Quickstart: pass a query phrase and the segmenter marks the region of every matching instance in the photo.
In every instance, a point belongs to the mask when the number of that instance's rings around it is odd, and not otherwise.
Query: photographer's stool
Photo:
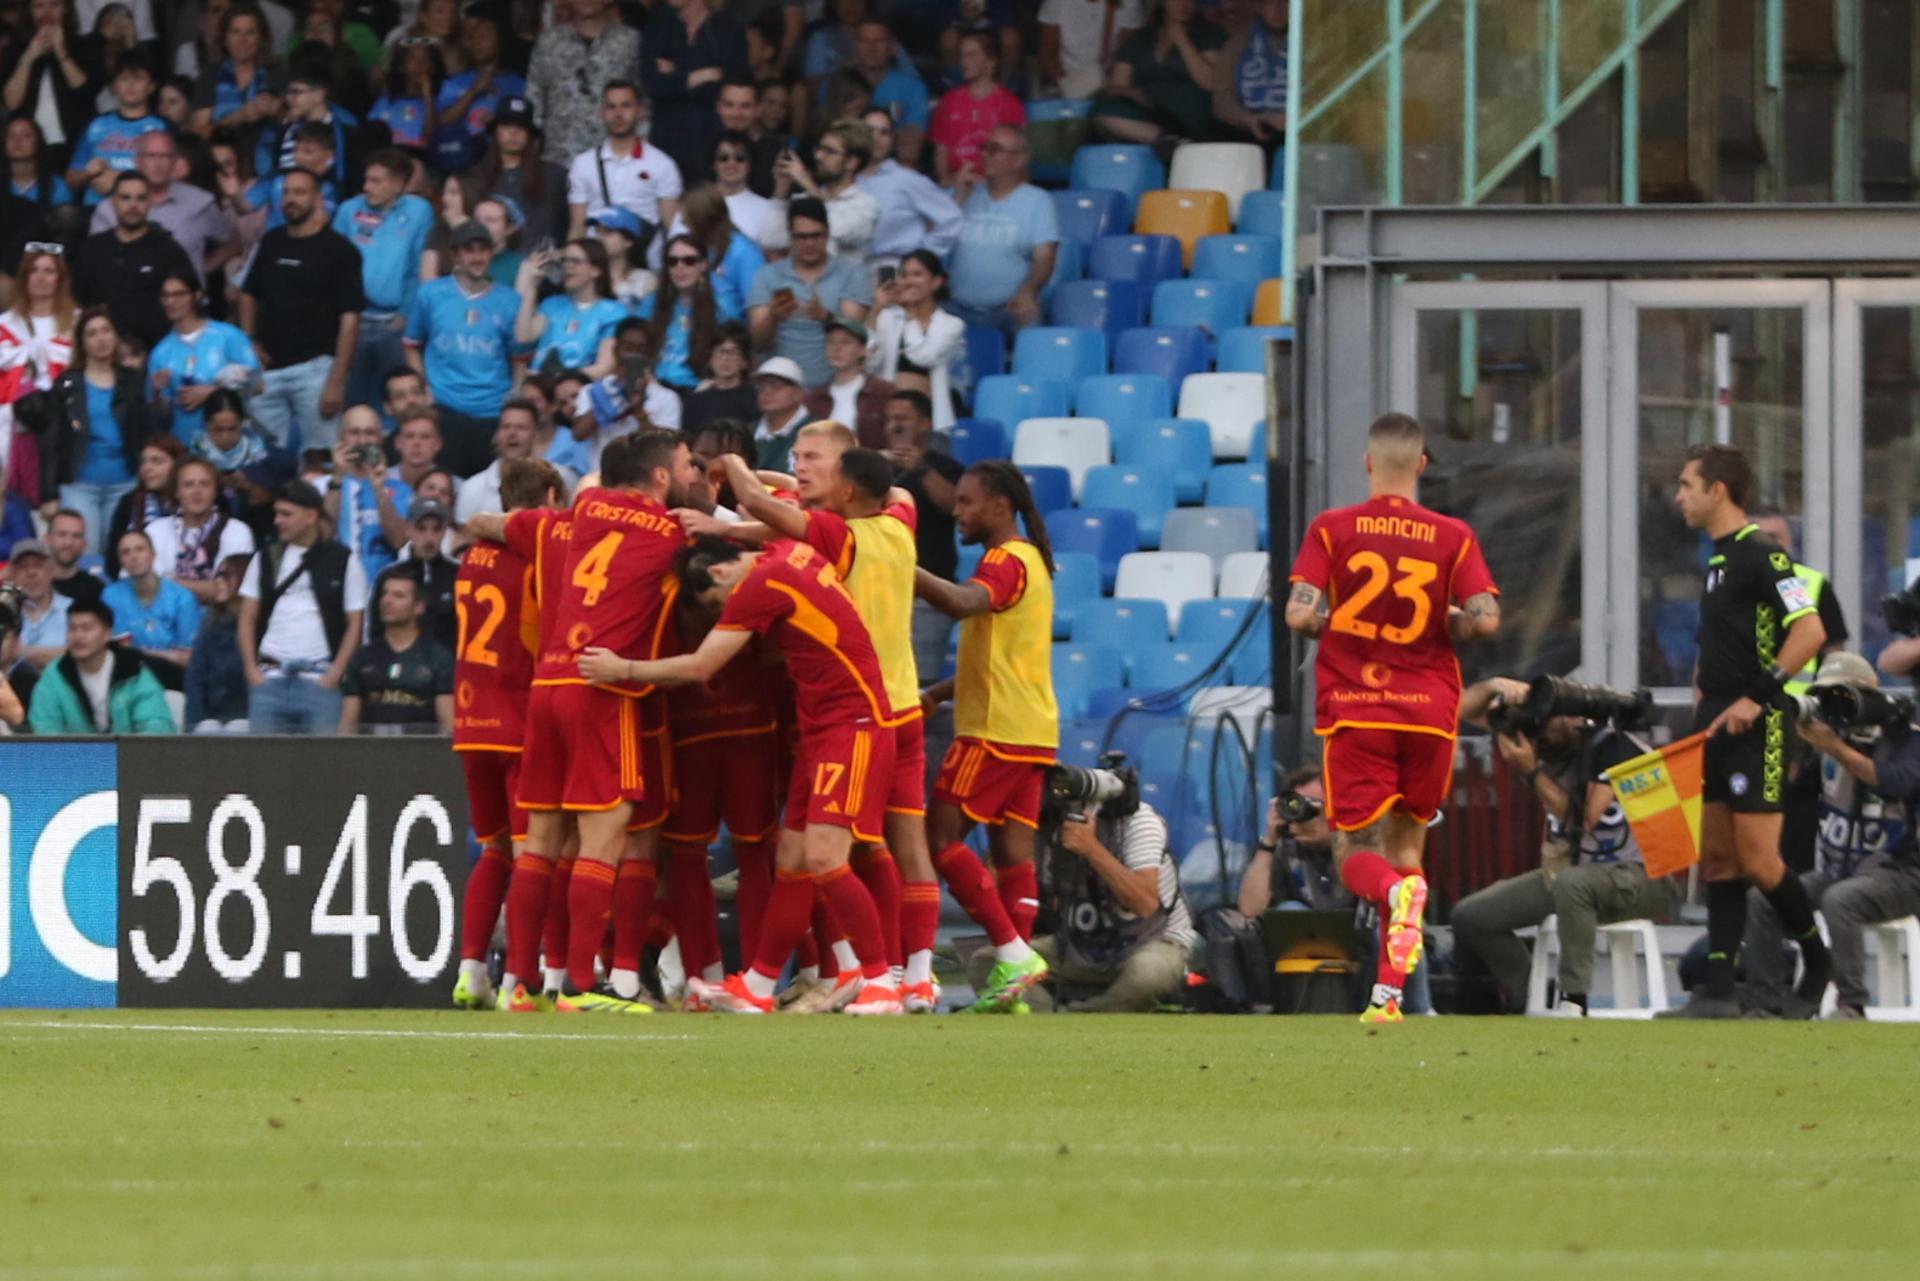
[[[1669,1005],[1665,965],[1656,927],[1649,919],[1633,919],[1597,926],[1596,949],[1604,946],[1610,960],[1614,1006],[1607,1008],[1588,1007],[1589,1018],[1649,1019]],[[1549,916],[1538,929],[1533,952],[1526,1009],[1527,1015],[1540,1016],[1550,1013],[1546,998],[1548,982],[1556,970],[1559,951],[1557,916]]]
[[[1910,916],[1865,926],[1865,934],[1874,944],[1876,955],[1876,982],[1873,993],[1881,1003],[1864,1007],[1868,1021],[1891,1022],[1920,1022],[1920,918]],[[1837,990],[1830,984],[1822,998],[1820,1012],[1824,1017],[1837,1006]],[[1822,938],[1831,942],[1824,915],[1815,913]],[[1801,967],[1796,963],[1796,980]]]

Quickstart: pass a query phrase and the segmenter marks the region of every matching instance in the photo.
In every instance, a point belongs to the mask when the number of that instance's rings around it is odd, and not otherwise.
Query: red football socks
[[[1037,871],[1032,861],[995,869],[998,897],[1022,941],[1030,941],[1039,909]]]
[[[807,930],[816,897],[816,887],[811,877],[802,870],[777,869],[759,936],[759,944],[751,965],[752,970],[764,978],[777,981],[791,954]]]
[[[659,868],[650,859],[629,857],[620,864],[613,889],[612,908],[614,938],[612,968],[638,972],[654,914],[654,904]]]
[[[889,971],[889,961],[880,917],[871,894],[849,865],[843,865],[815,878],[821,897],[831,905],[834,915],[842,926],[860,964],[863,978],[886,981]]]
[[[935,945],[940,913],[940,892],[938,882],[916,882],[910,881],[903,884],[901,893],[900,922],[901,946],[908,959],[921,952],[931,952]]]
[[[1363,850],[1348,855],[1340,869],[1342,882],[1357,898],[1383,907],[1390,892],[1403,876],[1378,852]]]
[[[965,844],[957,842],[940,851],[934,860],[937,869],[956,900],[973,920],[985,930],[994,946],[1002,946],[1019,938],[1019,934],[1007,913],[984,866]]]
[[[1384,910],[1379,913],[1378,927],[1379,942],[1376,972],[1376,982],[1387,986],[1399,992],[1407,980],[1407,975],[1394,968],[1391,962],[1388,944],[1388,915]]]
[[[613,907],[617,877],[615,867],[593,860],[581,858],[576,860],[567,888],[569,926],[566,956],[569,981],[576,991],[587,992],[595,986],[595,962]]]
[[[905,961],[900,917],[902,896],[902,883],[898,866],[888,850],[883,847],[872,847],[854,855],[852,861],[853,870],[867,890],[877,913],[887,961],[890,966],[903,967]]]
[[[461,960],[480,960],[484,958],[507,891],[513,864],[506,851],[487,847],[472,867],[466,884],[462,907]]]
[[[551,969],[560,969],[565,967],[570,940],[569,903],[571,878],[576,859],[563,857],[552,863],[551,889],[546,897],[547,907],[542,946],[545,965]]]
[[[524,852],[515,861],[507,892],[507,952],[504,969],[537,990],[542,984],[538,970],[540,944],[548,913],[548,902],[555,869],[552,861],[540,853]]]
[[[674,932],[679,939],[682,964],[687,975],[697,977],[720,959],[715,913],[715,902],[705,846],[677,842],[670,846],[671,867],[668,898]]]
[[[735,837],[734,846],[738,875],[736,907],[740,941],[740,956],[749,961],[757,954],[757,944],[773,882],[773,855],[772,842],[767,840],[748,841]]]
[[[840,969],[834,946],[846,938],[846,933],[825,896],[816,893],[811,914],[811,938],[816,954],[816,961],[822,977],[830,979],[837,977]]]

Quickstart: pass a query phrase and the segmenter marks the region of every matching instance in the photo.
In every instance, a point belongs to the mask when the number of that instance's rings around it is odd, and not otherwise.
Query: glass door
[[[1597,674],[1605,670],[1605,631],[1582,623],[1606,614],[1606,559],[1588,551],[1607,547],[1606,285],[1530,282],[1397,283],[1394,290],[1390,387],[1393,407],[1415,415],[1425,427],[1431,459],[1421,484],[1424,504],[1465,520],[1475,529],[1502,595],[1503,626],[1493,641],[1462,648],[1461,660],[1469,681],[1491,675]]]
[[[1881,599],[1911,586],[1920,574],[1920,282],[1909,280],[1840,281],[1834,288],[1834,364],[1835,580],[1855,641],[1850,646],[1874,661],[1895,637],[1882,616]]]

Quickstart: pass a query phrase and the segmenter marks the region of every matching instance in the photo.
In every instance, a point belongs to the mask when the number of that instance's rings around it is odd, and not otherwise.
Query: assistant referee
[[[1746,886],[1757,886],[1801,950],[1806,969],[1795,996],[1815,1012],[1831,969],[1804,886],[1778,854],[1786,778],[1787,716],[1779,698],[1790,677],[1818,653],[1826,638],[1813,592],[1797,572],[1792,557],[1748,519],[1746,509],[1754,484],[1753,468],[1738,450],[1718,445],[1692,449],[1680,475],[1675,501],[1688,527],[1704,531],[1712,540],[1697,642],[1695,730],[1707,729],[1701,836],[1702,869],[1708,886],[1708,979],[1672,1017],[1737,1018],[1742,1013],[1734,995],[1734,961],[1746,925]]]

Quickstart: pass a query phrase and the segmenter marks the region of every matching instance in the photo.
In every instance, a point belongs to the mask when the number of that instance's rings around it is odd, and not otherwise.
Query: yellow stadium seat
[[[1286,324],[1283,309],[1283,280],[1277,278],[1263,281],[1258,285],[1254,298],[1252,317],[1252,324],[1259,326],[1278,326]]]
[[[1160,190],[1144,193],[1139,204],[1135,233],[1165,235],[1178,239],[1182,246],[1183,266],[1190,267],[1197,242],[1205,236],[1224,233],[1232,230],[1227,198],[1219,192],[1196,190]]]

